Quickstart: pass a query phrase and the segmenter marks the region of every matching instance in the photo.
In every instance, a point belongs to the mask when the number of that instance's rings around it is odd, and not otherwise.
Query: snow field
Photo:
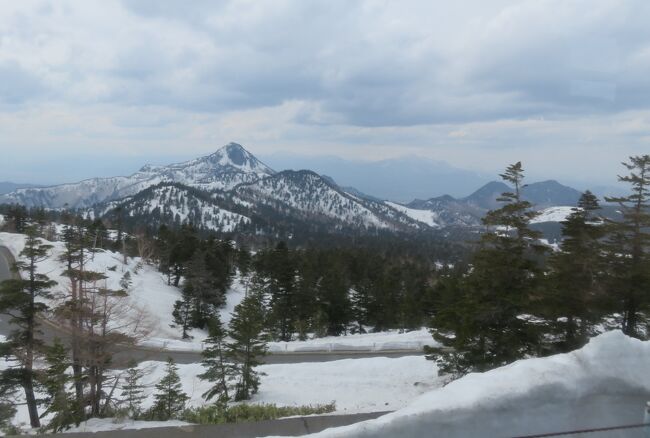
[[[110,289],[120,289],[120,281],[126,272],[130,272],[131,280],[126,307],[111,324],[114,327],[131,326],[135,321],[145,330],[148,337],[174,342],[181,342],[181,331],[173,326],[173,319],[171,314],[174,302],[180,297],[180,290],[167,284],[163,275],[152,266],[140,262],[139,258],[128,258],[125,265],[122,255],[111,251],[100,250],[90,257],[86,265],[87,269],[103,273],[108,278],[100,284]],[[54,297],[48,304],[54,304],[68,294],[69,279],[63,276],[64,264],[58,259],[64,252],[64,244],[60,242],[45,242],[53,246],[48,258],[38,264],[38,272],[46,274],[58,284],[51,289]],[[25,235],[10,233],[0,233],[0,245],[5,246],[17,257],[24,247]],[[200,343],[207,335],[202,331],[193,329],[194,341]]]
[[[271,403],[283,406],[294,406],[336,403],[336,413],[357,413],[399,409],[407,405],[411,400],[437,385],[437,373],[435,363],[420,356],[408,356],[399,358],[373,358],[353,359],[325,362],[311,362],[288,364],[261,365],[257,368],[261,374],[260,392],[249,402],[254,403]],[[190,397],[189,406],[196,407],[206,405],[201,395],[211,387],[211,383],[199,379],[198,375],[205,371],[201,363],[177,365],[184,390]],[[149,396],[143,404],[146,409],[153,404],[154,385],[164,376],[166,363],[157,361],[147,361],[138,365],[144,372],[143,383],[149,387]]]
[[[435,228],[439,228],[439,224],[437,223],[438,217],[438,213],[428,210],[415,209],[407,207],[403,205],[388,201],[385,201],[385,204],[395,209],[409,217],[415,220]]]
[[[558,222],[564,222],[570,214],[572,214],[575,207],[569,206],[557,206],[547,208],[540,211],[540,215],[531,220],[531,223]]]
[[[646,371],[650,360],[650,343],[627,337],[620,332],[615,331],[599,335],[582,349],[566,354],[524,360],[484,373],[472,373],[443,387],[427,392],[402,409],[377,419],[349,426],[327,430],[313,436],[322,438],[359,437],[408,437],[430,436],[435,429],[443,436],[471,436],[479,430],[482,436],[507,436],[567,430],[586,426],[626,424],[631,418],[640,423],[643,419],[644,400],[650,400],[650,374]],[[625,407],[626,412],[612,414],[620,403]]]

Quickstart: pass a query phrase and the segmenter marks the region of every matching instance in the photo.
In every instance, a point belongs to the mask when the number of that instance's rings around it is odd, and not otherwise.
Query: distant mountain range
[[[426,198],[438,194],[447,194],[459,196],[469,193],[491,180],[493,176],[454,167],[444,162],[423,157],[409,156],[376,161],[357,161],[328,156],[312,156],[281,154],[274,154],[263,157],[264,161],[277,169],[310,169],[322,175],[327,175],[344,187],[351,187],[378,198],[401,202],[408,202],[415,198]]]
[[[10,182],[4,181],[6,182],[0,182],[0,195],[6,194],[22,188],[37,187],[36,185],[28,184],[21,184]]]
[[[407,204],[406,207],[418,210],[427,210],[437,214],[439,226],[475,226],[480,224],[480,220],[488,210],[499,207],[497,199],[503,192],[508,192],[513,189],[502,182],[493,181],[486,184],[468,196],[457,199],[448,195],[422,200],[417,199]],[[527,185],[523,188],[522,193],[524,199],[532,203],[539,210],[560,206],[566,206],[571,207],[576,205],[581,193],[573,188],[563,185],[554,180],[550,180]],[[556,218],[559,216],[548,216]]]
[[[384,201],[351,187],[339,186],[333,178],[307,170],[287,170],[276,172],[238,144],[230,143],[212,154],[186,162],[164,166],[144,166],[131,176],[90,179],[75,183],[46,187],[19,188],[0,196],[0,203],[19,203],[30,207],[39,206],[52,209],[73,208],[92,218],[116,219],[118,213],[126,222],[154,227],[164,223],[178,225],[190,222],[199,227],[208,230],[257,234],[272,234],[316,231],[321,232],[419,231],[451,227],[475,227],[485,212],[498,206],[497,197],[511,188],[500,182],[489,182],[467,197],[457,198],[448,195],[421,200],[417,199],[406,204]],[[580,195],[578,191],[554,181],[544,181],[526,186],[523,191],[525,198],[540,208],[566,206],[547,217],[558,220],[558,211],[570,211],[569,207],[575,205]]]

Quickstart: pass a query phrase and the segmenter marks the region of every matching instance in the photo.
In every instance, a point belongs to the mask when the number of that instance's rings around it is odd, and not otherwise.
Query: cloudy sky
[[[145,162],[160,164],[209,153],[228,142],[237,141],[256,154],[290,153],[376,160],[412,154],[446,161],[457,167],[492,172],[520,159],[532,173],[560,179],[612,182],[625,156],[650,152],[650,4],[647,0],[417,1],[284,1],[169,1],[165,0],[37,1],[3,2],[0,13],[0,180],[43,183],[60,182],[87,176],[131,172]]]

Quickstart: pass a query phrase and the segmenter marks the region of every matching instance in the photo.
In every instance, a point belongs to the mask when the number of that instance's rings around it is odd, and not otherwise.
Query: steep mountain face
[[[311,171],[290,171],[284,171],[250,184],[242,184],[234,189],[233,193],[240,203],[267,207],[281,215],[296,217],[310,221],[332,221],[336,224],[357,228],[397,229],[408,228],[422,228],[422,225],[393,208],[380,202],[360,198],[345,192],[329,181]]]
[[[240,145],[235,143],[230,143],[212,154],[187,162],[165,166],[154,166],[146,165],[133,175],[127,177],[95,178],[76,183],[40,188],[28,188],[20,189],[0,197],[0,203],[18,203],[28,206],[42,206],[48,208],[87,208],[101,202],[115,200],[133,195],[149,187],[165,182],[175,182],[206,190],[228,190],[239,184],[252,182],[275,173],[272,169],[262,163]]]
[[[200,229],[221,232],[233,232],[239,227],[246,225],[251,222],[250,218],[242,214],[231,211],[208,193],[176,183],[163,183],[144,190],[136,195],[125,199],[98,204],[85,213],[91,218],[105,218],[117,221],[118,213],[125,223],[156,228],[163,224],[170,226],[178,226],[191,223]]]

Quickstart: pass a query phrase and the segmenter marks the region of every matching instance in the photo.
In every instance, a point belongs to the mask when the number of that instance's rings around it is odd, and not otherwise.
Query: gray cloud
[[[27,152],[56,147],[108,150],[169,153],[180,146],[203,152],[232,140],[252,143],[252,148],[307,151],[317,147],[337,148],[343,154],[360,156],[372,149],[393,157],[402,151],[440,156],[457,164],[467,155],[493,169],[501,166],[502,156],[490,158],[489,150],[520,151],[523,146],[579,151],[611,151],[597,155],[603,161],[648,147],[650,127],[650,35],[647,31],[650,4],[642,0],[574,0],[498,1],[468,0],[454,4],[415,0],[403,2],[376,1],[202,1],[148,0],[64,1],[26,0],[5,5],[0,12],[0,104],[11,114],[0,114],[0,149],[22,145]]]

